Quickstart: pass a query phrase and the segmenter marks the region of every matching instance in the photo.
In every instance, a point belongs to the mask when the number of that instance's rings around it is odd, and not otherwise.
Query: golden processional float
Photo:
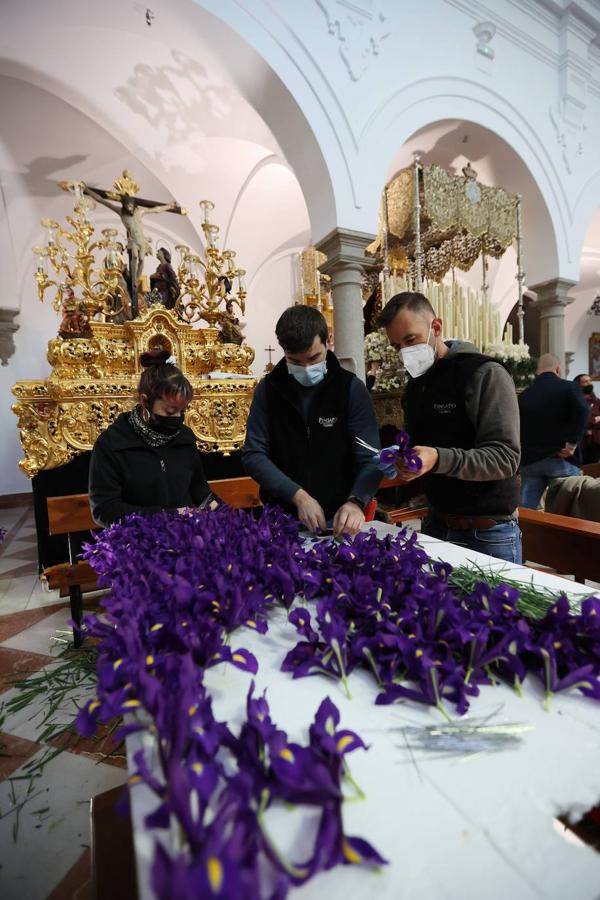
[[[516,274],[517,287],[516,296],[519,345],[524,345],[521,197],[477,181],[477,173],[468,162],[459,176],[434,165],[422,165],[417,158],[414,164],[400,171],[383,190],[377,239],[367,248],[380,262],[383,304],[395,293],[406,290],[424,291],[443,322],[445,333],[449,338],[469,340],[482,351],[503,343],[508,347],[513,346],[512,326],[508,325],[503,339],[500,315],[489,302],[487,278],[489,257],[498,259],[516,242],[517,267]],[[481,264],[482,281],[480,290],[464,290],[454,279],[455,268],[468,272],[479,259]],[[452,273],[452,284],[442,282],[447,273]]]
[[[57,336],[49,341],[47,359],[53,369],[47,379],[16,382],[12,390],[18,401],[13,404],[25,457],[18,464],[27,476],[66,464],[79,454],[90,450],[98,436],[123,412],[133,407],[140,373],[139,354],[149,349],[167,349],[193,386],[194,395],[185,417],[202,451],[228,454],[242,446],[249,407],[256,382],[249,370],[255,351],[246,345],[234,306],[244,315],[246,293],[243,269],[236,268],[234,251],[217,248],[219,228],[210,222],[211,201],[201,201],[206,249],[198,254],[184,244],[175,247],[180,256],[175,272],[167,248],[156,250],[161,263],[149,280],[141,273],[150,245],[143,232],[142,217],[149,212],[187,213],[175,204],[161,204],[136,197],[139,188],[126,170],[110,191],[92,190],[82,182],[65,182],[59,185],[73,195],[74,210],[63,226],[50,219],[41,221],[46,231],[45,245],[33,248],[37,261],[35,276],[41,301],[48,289],[54,289],[54,309],[62,314]],[[119,215],[125,231],[124,240],[117,229],[106,228],[98,235],[89,215],[99,201]]]

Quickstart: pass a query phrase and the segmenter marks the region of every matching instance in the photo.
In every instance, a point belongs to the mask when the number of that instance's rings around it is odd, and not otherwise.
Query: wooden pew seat
[[[55,497],[49,497],[47,501],[49,526],[49,534],[54,535],[67,534],[70,561],[47,568],[42,574],[50,589],[58,589],[62,596],[65,592],[69,593],[75,647],[80,647],[82,639],[80,626],[82,618],[82,593],[97,590],[97,581],[95,573],[87,561],[77,560],[72,537],[77,532],[93,531],[99,528],[92,516],[87,493]],[[249,477],[234,478],[209,481],[209,486],[212,492],[230,506],[237,508],[251,509],[261,506],[258,483]]]

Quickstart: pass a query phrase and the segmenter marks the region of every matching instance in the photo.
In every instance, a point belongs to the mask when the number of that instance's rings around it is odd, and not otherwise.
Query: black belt
[[[500,516],[496,517],[486,516],[447,515],[433,510],[432,512],[435,519],[442,522],[449,528],[455,530],[475,530],[473,529],[486,530],[492,528],[499,524],[503,524],[515,520],[515,516]]]

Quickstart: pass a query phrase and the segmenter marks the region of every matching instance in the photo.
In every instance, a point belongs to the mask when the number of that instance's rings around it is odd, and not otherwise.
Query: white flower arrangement
[[[487,356],[504,361],[521,362],[530,359],[529,345],[525,344],[496,343],[487,345],[484,351]]]
[[[372,332],[366,336],[364,343],[364,356],[366,365],[372,362],[383,362],[384,360],[386,351],[390,346],[384,329]]]

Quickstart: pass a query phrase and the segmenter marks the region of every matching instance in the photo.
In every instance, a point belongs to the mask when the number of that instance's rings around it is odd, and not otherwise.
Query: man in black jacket
[[[262,502],[277,505],[294,514],[309,530],[324,529],[331,520],[335,534],[356,534],[365,521],[364,509],[376,491],[382,476],[372,461],[372,454],[359,446],[354,438],[358,436],[375,447],[379,446],[378,429],[371,401],[365,386],[357,377],[342,368],[334,354],[327,349],[328,331],[325,319],[316,308],[299,305],[286,309],[276,324],[276,334],[285,356],[257,387],[250,410],[243,456],[244,469],[260,484]]]
[[[580,474],[579,468],[570,461],[585,432],[589,411],[584,395],[577,384],[561,378],[560,362],[555,355],[547,353],[539,358],[535,382],[520,395],[519,402],[521,425],[522,463],[521,473],[522,479],[521,506],[536,510],[544,491],[552,479]]]
[[[521,563],[521,537],[517,519],[519,489],[516,475],[519,462],[519,415],[514,384],[504,366],[480,353],[468,342],[443,340],[441,321],[424,295],[416,292],[403,292],[393,297],[385,306],[378,322],[386,328],[389,341],[401,351],[403,362],[410,377],[403,398],[406,426],[422,463],[418,476],[399,465],[397,470],[407,481],[423,476],[430,512],[423,524],[423,533],[516,563]]]

